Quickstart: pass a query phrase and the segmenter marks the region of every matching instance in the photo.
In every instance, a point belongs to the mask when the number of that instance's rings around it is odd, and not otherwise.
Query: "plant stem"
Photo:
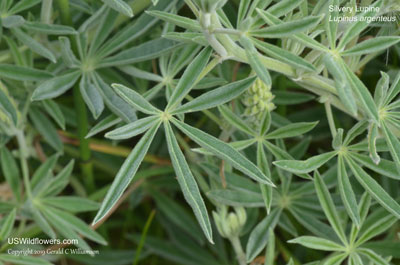
[[[333,139],[336,135],[336,128],[332,112],[331,105],[329,100],[327,100],[324,104],[327,117],[330,130],[331,130],[332,137]]]
[[[238,261],[240,265],[245,265],[247,264],[246,260],[246,256],[243,250],[240,241],[238,236],[230,238],[230,241],[236,254]]]
[[[32,200],[33,198],[31,190],[30,182],[29,177],[29,171],[28,167],[27,158],[26,144],[25,137],[23,131],[19,130],[18,130],[16,134],[17,140],[18,141],[20,158],[21,165],[23,176],[23,180],[26,192],[27,195],[29,200]]]
[[[74,102],[77,119],[77,125],[79,142],[80,156],[81,161],[80,164],[81,172],[84,178],[85,185],[89,192],[95,190],[95,183],[93,173],[93,165],[91,161],[91,152],[89,144],[89,139],[84,138],[88,132],[88,118],[86,106],[84,101],[80,93],[79,84],[79,79],[73,88],[73,92]],[[60,11],[62,23],[66,25],[73,26],[72,20],[70,12],[69,1],[67,0],[57,0]],[[77,54],[77,51],[74,38],[70,37],[70,40],[72,44],[72,48],[75,54]]]
[[[73,92],[75,108],[77,115],[77,125],[79,142],[80,158],[81,160],[80,165],[81,171],[86,187],[90,192],[95,190],[95,183],[93,173],[93,164],[91,160],[91,152],[89,140],[85,138],[88,132],[88,118],[86,106],[80,93],[78,82],[73,88]]]

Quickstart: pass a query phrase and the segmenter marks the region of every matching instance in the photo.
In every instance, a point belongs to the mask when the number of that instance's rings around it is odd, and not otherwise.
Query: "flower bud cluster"
[[[222,237],[230,239],[234,238],[239,236],[242,229],[246,222],[247,217],[245,209],[242,207],[234,207],[234,212],[228,212],[228,208],[225,206],[218,208],[217,212],[213,212],[213,215],[218,231]]]
[[[258,78],[248,90],[245,95],[242,103],[246,106],[245,113],[246,116],[255,117],[255,118],[259,117],[266,111],[270,112],[275,109],[275,105],[272,101],[274,96],[271,92],[271,88],[272,87],[268,86],[259,79]]]

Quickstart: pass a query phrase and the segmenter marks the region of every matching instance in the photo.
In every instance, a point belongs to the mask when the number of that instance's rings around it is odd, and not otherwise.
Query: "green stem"
[[[20,157],[21,166],[23,175],[23,180],[26,192],[27,195],[29,200],[32,200],[33,198],[31,190],[29,175],[29,169],[28,169],[26,144],[25,137],[23,131],[19,130],[18,130],[16,134],[17,139],[19,147]]]
[[[91,161],[91,152],[89,144],[89,139],[84,138],[88,132],[88,118],[86,106],[84,101],[80,93],[79,84],[79,79],[73,88],[73,92],[74,102],[77,119],[77,125],[79,142],[80,156],[81,161],[80,166],[86,187],[90,191],[95,191],[95,185],[93,173],[93,165]],[[58,6],[60,10],[61,18],[62,23],[66,25],[73,26],[70,10],[69,1],[67,0],[57,0]],[[77,54],[77,51],[74,38],[70,36],[70,40],[72,44],[72,48],[75,54]]]
[[[86,106],[84,101],[80,93],[79,84],[77,83],[73,89],[74,102],[75,108],[77,115],[77,125],[79,142],[80,158],[81,160],[80,165],[81,171],[86,187],[90,192],[95,190],[95,183],[93,173],[93,164],[91,160],[91,151],[89,143],[89,139],[84,138],[88,132],[88,118]]]
[[[329,100],[327,100],[324,104],[327,117],[330,130],[333,138],[336,136],[336,132],[337,133],[335,124],[331,107]]]
[[[240,265],[245,265],[247,264],[246,260],[246,256],[243,250],[240,242],[239,237],[232,237],[234,238],[230,238],[230,241],[236,254],[238,261]]]

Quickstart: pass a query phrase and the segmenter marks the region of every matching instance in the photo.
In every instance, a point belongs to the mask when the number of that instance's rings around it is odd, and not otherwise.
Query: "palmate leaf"
[[[37,87],[32,95],[32,100],[40,100],[54,98],[64,93],[73,86],[80,76],[82,74],[78,71],[72,71],[74,72],[67,73],[53,78],[46,81],[42,83]]]
[[[14,65],[8,64],[0,64],[0,77],[10,79],[22,81],[41,81],[52,77],[54,76],[50,73],[46,71],[36,69],[28,67]]]
[[[273,187],[275,186],[267,176],[261,172],[259,168],[256,166],[244,156],[227,144],[216,138],[200,130],[190,126],[174,118],[173,117],[172,121],[179,129],[193,140],[198,144],[204,148],[212,152],[221,158],[225,160],[230,162],[233,166],[251,178],[259,182]]]
[[[3,174],[6,180],[12,191],[15,198],[19,201],[21,197],[20,184],[21,181],[20,172],[16,161],[9,150],[5,147],[1,148],[0,149],[0,162]]]
[[[2,241],[8,238],[13,228],[16,216],[16,209],[13,209],[5,218],[0,229],[0,241]]]
[[[316,192],[322,208],[324,212],[327,217],[329,222],[336,233],[342,242],[343,244],[347,244],[347,240],[340,219],[333,201],[328,189],[318,171],[315,171],[314,178],[314,183]]]
[[[158,116],[148,116],[150,117],[143,118],[136,121],[128,124],[109,132],[105,134],[105,137],[110,139],[117,140],[121,140],[131,138],[142,133],[146,131],[151,127],[152,127],[156,120],[160,119],[159,118]]]
[[[346,56],[350,56],[368,54],[382,51],[394,45],[400,41],[400,37],[394,36],[390,36],[386,37],[376,37],[361,42],[349,49],[341,53],[341,55]]]
[[[129,17],[133,17],[133,12],[130,6],[122,0],[102,0],[106,5],[115,10]]]
[[[169,152],[173,166],[177,175],[177,178],[185,198],[188,203],[192,208],[199,223],[207,239],[213,244],[211,223],[210,222],[206,207],[202,198],[196,182],[193,176],[182,152],[180,149],[171,127],[168,122],[164,122],[165,131],[168,147]]]
[[[230,83],[226,85],[203,94],[187,103],[175,109],[171,114],[175,114],[193,112],[211,108],[218,106],[230,101],[235,98],[242,94],[246,89],[252,85],[256,78],[255,77],[251,77],[236,82]]]
[[[38,257],[24,256],[17,256],[6,254],[0,254],[0,262],[2,261],[7,263],[19,265],[51,265],[53,264],[48,261]]]
[[[302,245],[308,248],[326,251],[344,251],[345,249],[343,246],[336,243],[330,240],[322,238],[311,236],[303,236],[287,241],[290,243],[294,243]]]
[[[345,164],[341,155],[339,155],[338,158],[338,186],[341,197],[347,212],[349,215],[354,224],[358,227],[359,227],[361,222],[359,214],[358,207],[355,195],[348,177]]]
[[[358,181],[373,198],[386,209],[399,219],[400,217],[400,206],[381,186],[370,176],[351,158],[347,158],[346,161],[350,167],[354,175]]]
[[[126,102],[136,109],[144,113],[152,115],[161,113],[162,112],[147,101],[144,97],[134,90],[120,84],[112,84],[112,86],[116,93]]]
[[[245,50],[246,56],[252,68],[256,73],[258,77],[265,85],[270,86],[271,86],[271,77],[267,68],[261,62],[259,57],[260,55],[252,42],[249,38],[245,36],[241,36],[240,41]]]
[[[314,27],[318,24],[321,19],[321,16],[310,16],[308,17],[288,22],[283,22],[279,24],[268,27],[261,29],[250,31],[250,35],[263,38],[278,38],[287,37],[294,34],[306,31]]]
[[[99,210],[96,215],[92,223],[95,224],[101,220],[112,208],[117,202],[131,181],[134,177],[147,152],[154,137],[160,125],[160,122],[154,122],[153,126],[144,134],[140,140],[133,149],[121,167],[113,182],[104,199]]]
[[[192,31],[201,31],[201,28],[199,23],[195,20],[181,16],[174,14],[173,14],[166,12],[160,11],[154,10],[156,11],[146,11],[146,13],[152,16],[156,17],[165,21],[176,25],[183,28],[188,29]]]
[[[195,58],[189,65],[184,72],[173,92],[169,100],[167,105],[166,110],[170,110],[175,108],[181,101],[190,91],[193,87],[199,80],[198,79],[203,70],[204,70],[211,55],[212,50],[210,47],[203,49],[203,51],[198,54]]]
[[[269,229],[275,227],[279,219],[281,212],[277,207],[276,209],[272,210],[270,214],[264,218],[261,222],[257,224],[250,234],[250,236],[246,246],[246,258],[247,262],[253,261],[256,256],[262,251],[268,242],[268,233]]]
[[[289,160],[281,160],[273,162],[273,164],[280,168],[296,174],[299,174],[308,173],[312,171],[317,169],[334,157],[337,153],[336,151],[332,151],[319,155],[315,156],[303,161]]]
[[[15,126],[17,125],[18,121],[18,115],[16,107],[14,105],[9,97],[8,93],[7,95],[0,87],[0,111],[7,116],[14,125]]]
[[[313,129],[318,123],[318,121],[316,122],[306,122],[292,123],[288,125],[279,128],[271,132],[266,135],[266,139],[277,139],[284,138],[293,137],[304,134],[305,133]]]

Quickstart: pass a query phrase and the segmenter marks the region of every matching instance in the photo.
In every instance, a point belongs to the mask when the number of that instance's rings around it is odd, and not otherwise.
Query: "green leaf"
[[[265,111],[262,116],[261,123],[259,124],[258,133],[259,131],[259,136],[265,136],[265,134],[269,131],[271,124],[271,115],[270,111]]]
[[[31,179],[31,185],[32,189],[35,189],[36,187],[41,181],[46,180],[52,175],[52,171],[56,164],[59,156],[57,154],[47,158],[45,162],[40,165],[39,167],[34,173]]]
[[[252,262],[257,256],[265,247],[268,242],[268,237],[269,229],[275,227],[279,219],[281,212],[277,207],[259,223],[255,227],[250,234],[246,247],[246,259],[248,263]]]
[[[122,119],[127,122],[132,122],[137,120],[136,109],[119,97],[108,84],[106,84],[102,78],[96,73],[90,77],[101,94],[108,108],[115,114]]]
[[[122,0],[102,0],[107,6],[117,11],[118,12],[123,14],[129,17],[133,17],[133,12],[130,6]]]
[[[230,109],[230,108],[224,105],[222,105],[218,107],[218,108],[224,119],[231,125],[251,136],[256,135],[256,134],[250,126],[233,112]]]
[[[30,22],[30,21],[24,23],[23,27],[29,31],[41,33],[49,35],[70,35],[77,34],[77,33],[74,28],[68,26],[52,24],[47,24],[39,22]]]
[[[103,131],[108,129],[113,126],[116,125],[122,121],[122,119],[115,116],[116,115],[111,114],[99,122],[94,126],[92,127],[88,133],[85,138],[89,138]]]
[[[355,195],[348,177],[345,164],[341,155],[338,155],[338,168],[337,172],[338,180],[338,186],[341,198],[347,212],[354,224],[359,227],[361,222],[356,199]]]
[[[44,46],[18,28],[12,28],[11,30],[16,37],[20,41],[27,46],[33,51],[42,56],[50,60],[51,62],[55,63],[56,59],[52,52]]]
[[[275,255],[275,236],[272,228],[270,228],[268,232],[268,241],[267,248],[265,256],[266,256],[265,265],[274,265]]]
[[[268,12],[269,12],[275,16],[278,17],[289,13],[294,9],[300,5],[303,0],[283,0],[278,2],[269,8],[268,7]]]
[[[221,189],[214,189],[206,193],[208,197],[216,202],[226,205],[237,207],[264,207],[265,203],[261,194],[246,190]]]
[[[327,258],[323,264],[324,265],[339,265],[345,260],[348,255],[347,253],[339,253],[332,256],[331,255],[328,259]]]
[[[210,151],[214,153],[221,158],[229,162],[236,168],[253,179],[261,183],[272,186],[275,186],[268,177],[263,174],[257,166],[256,166],[244,156],[227,144],[216,138],[200,130],[190,126],[180,121],[173,118],[172,122],[184,133],[188,136],[198,144]]]
[[[398,180],[400,180],[400,176],[395,163],[389,160],[383,159],[382,158],[379,164],[380,165],[375,164],[371,159],[369,156],[353,152],[350,152],[350,156],[357,162],[361,165],[366,167],[378,173],[391,178]]]
[[[366,28],[369,24],[369,20],[367,19],[371,19],[377,15],[379,11],[383,1],[375,1],[370,7],[367,11],[362,13],[357,16],[357,21],[354,21],[356,22],[350,24],[350,26],[346,29],[341,38],[338,46],[338,50],[342,50],[345,46],[347,44]],[[376,7],[374,8],[371,7]]]
[[[329,10],[326,14],[325,20],[326,19],[325,23],[327,35],[330,45],[330,46],[332,50],[336,48],[337,32],[338,27],[339,23],[335,20],[338,18],[339,13],[336,8],[335,10],[331,11]],[[329,3],[329,7],[339,7],[339,0],[330,0]]]
[[[59,39],[61,51],[61,56],[64,62],[67,66],[71,68],[75,67],[79,67],[81,63],[76,57],[71,48],[71,44],[70,43],[69,38],[62,36],[58,38]]]
[[[41,70],[34,69],[32,68],[14,65],[8,64],[0,64],[0,77],[10,79],[22,81],[39,81],[53,77],[51,73]]]
[[[26,256],[17,256],[6,254],[0,254],[0,261],[3,261],[11,264],[22,265],[52,265],[52,263],[51,263],[46,260],[36,257]]]
[[[0,88],[0,111],[2,111],[10,120],[14,125],[15,126],[17,126],[18,122],[18,115],[16,107],[13,104],[10,98],[9,99],[9,95]]]
[[[230,142],[227,144],[231,146],[235,149],[239,151],[244,149],[255,143],[256,141],[253,137],[252,139],[242,140],[240,141]],[[206,155],[214,155],[214,153],[210,152],[207,150],[203,148],[192,148],[191,150],[198,153]]]
[[[168,122],[164,122],[164,125],[168,148],[172,163],[175,171],[177,175],[177,179],[179,183],[185,198],[188,203],[192,208],[199,223],[207,239],[213,244],[212,230],[209,218],[206,207],[202,198],[196,182],[193,176],[182,152],[180,149],[171,127]]]
[[[397,168],[399,173],[400,173],[400,142],[398,139],[388,127],[387,128],[386,122],[382,122],[381,124],[382,130],[383,130],[387,145],[388,145],[390,153]]]
[[[93,224],[95,224],[101,220],[112,208],[116,204],[131,181],[135,175],[147,152],[160,124],[161,123],[157,123],[151,128],[147,131],[136,145],[127,158],[121,167],[110,188],[107,193],[95,218],[94,219]]]
[[[376,199],[378,203],[382,205],[385,209],[392,213],[392,214],[398,218],[400,218],[400,206],[375,180],[371,177],[356,163],[355,163],[353,159],[349,158],[346,160],[358,181],[370,195]]]
[[[42,1],[40,0],[23,0],[19,1],[8,10],[8,13],[11,14],[15,14],[32,7],[36,5]]]
[[[265,141],[263,142],[267,149],[274,155],[276,159],[283,160],[294,160],[294,158],[286,151],[275,145],[274,145],[268,141]],[[310,175],[306,174],[299,174],[297,175],[305,179],[312,179]]]
[[[61,110],[57,103],[52,100],[43,100],[42,102],[44,107],[46,111],[53,119],[59,126],[61,129],[65,130],[65,119],[64,115]]]
[[[161,191],[156,191],[151,194],[160,210],[169,220],[195,239],[197,241],[200,243],[204,242],[203,238],[200,236],[202,232],[199,226],[196,222],[191,214],[179,203],[173,200],[168,196],[164,195]]]
[[[21,197],[20,180],[21,178],[19,169],[17,163],[11,153],[6,147],[2,147],[1,149],[0,147],[0,159],[2,171],[5,178],[12,191],[15,198],[19,201]]]
[[[52,178],[44,183],[40,183],[38,184],[43,186],[39,187],[38,188],[38,197],[43,197],[54,196],[61,192],[69,183],[70,181],[70,176],[73,170],[74,166],[74,160],[72,160],[53,178]]]
[[[89,78],[85,75],[83,75],[80,82],[79,86],[82,97],[92,114],[95,119],[96,119],[100,116],[104,109],[104,102],[102,97],[100,93],[97,89],[96,86],[89,82]]]
[[[308,173],[312,171],[317,169],[323,165],[336,155],[337,153],[336,151],[332,151],[319,155],[315,156],[303,161],[293,160],[282,160],[273,162],[274,165],[287,171],[297,174]]]
[[[19,27],[25,23],[25,19],[21,16],[17,15],[10,15],[12,16],[8,16],[2,19],[2,25],[6,28],[10,28]]]
[[[298,41],[311,48],[319,51],[326,52],[328,51],[327,47],[326,47],[318,42],[307,35],[303,33],[297,33],[292,35],[287,36],[291,38],[292,38],[297,41]],[[276,25],[280,25],[284,23],[284,22],[270,13],[271,12],[264,11],[260,9],[256,9],[257,12],[260,16],[267,24],[275,26]]]
[[[134,90],[120,84],[112,84],[112,86],[115,91],[123,100],[136,109],[144,113],[152,115],[161,113],[162,112],[148,102],[144,97]]]
[[[357,249],[357,252],[369,259],[372,262],[377,265],[390,265],[390,263],[388,262],[383,258],[377,254],[373,251],[369,249],[364,248],[361,248]]]
[[[279,24],[271,26],[256,30],[250,31],[250,35],[263,38],[280,38],[287,37],[294,34],[306,31],[315,27],[321,20],[321,16],[310,16],[296,20],[294,20],[287,22],[283,22]]]
[[[60,196],[56,197],[49,197],[43,198],[39,201],[50,206],[54,207],[74,213],[90,211],[98,210],[100,205],[100,204],[91,200],[82,197],[70,196]]]
[[[376,37],[363,41],[341,53],[342,56],[351,56],[367,54],[380,52],[383,50],[387,49],[400,41],[400,37],[394,36],[382,36],[380,37]]]
[[[270,166],[268,162],[266,152],[265,154],[264,146],[262,142],[258,142],[257,145],[257,165],[265,175],[269,178],[271,178]],[[271,208],[273,197],[273,191],[271,186],[260,184],[260,188],[267,211],[267,214],[269,214]]]
[[[342,244],[347,244],[347,240],[343,229],[342,224],[328,189],[320,175],[317,170],[315,171],[314,178],[314,183],[316,192],[320,203],[324,212],[327,217],[329,222],[336,233],[340,239],[344,243]]]
[[[251,77],[235,82],[229,84],[205,93],[198,97],[181,106],[174,110],[171,114],[175,114],[192,112],[212,108],[221,105],[234,99],[242,94],[246,89],[252,85],[256,78],[255,77]]]
[[[318,121],[316,122],[306,122],[292,123],[288,125],[279,128],[271,132],[266,135],[266,139],[277,139],[284,138],[293,137],[304,134],[305,133],[313,129],[318,123]]]
[[[15,208],[5,217],[0,230],[0,241],[2,241],[8,238],[13,228],[16,216],[16,210]]]
[[[380,162],[380,157],[377,152],[376,146],[376,142],[378,135],[378,129],[376,124],[375,123],[371,123],[369,127],[368,134],[368,144],[369,154],[374,163],[378,165]]]
[[[62,151],[63,147],[63,144],[59,136],[55,127],[47,117],[40,111],[34,108],[30,108],[29,112],[29,116],[35,127],[48,143],[57,151]]]
[[[317,69],[310,63],[301,57],[294,54],[275,45],[270,44],[264,41],[259,40],[255,38],[251,38],[255,46],[268,55],[273,57],[279,60],[287,63],[293,66],[294,67],[303,69],[309,71],[313,72]]]
[[[117,66],[130,64],[144,61],[149,60],[160,57],[162,55],[172,51],[181,45],[174,41],[169,40],[162,38],[158,38],[127,49],[120,52],[112,56],[102,60],[98,65],[98,68],[104,68],[112,66]]]
[[[155,11],[146,11],[146,13],[150,15],[163,20],[170,23],[189,30],[194,31],[200,31],[202,30],[200,24],[195,20],[189,18],[166,12],[154,10]]]
[[[151,127],[153,127],[158,120],[159,120],[159,116],[148,116],[150,117],[143,118],[118,128],[105,134],[105,137],[110,139],[117,140],[121,140],[131,138],[140,134],[146,131]]]
[[[330,240],[322,238],[311,236],[302,236],[288,241],[288,243],[293,243],[302,245],[308,248],[326,251],[344,251],[345,249],[344,247]]]
[[[351,114],[356,115],[357,113],[357,108],[356,99],[355,99],[349,83],[347,81],[345,73],[342,68],[339,61],[337,60],[335,56],[330,53],[326,53],[323,57],[323,61],[326,67],[335,80],[335,84],[340,100]]]
[[[202,50],[187,67],[179,81],[176,87],[175,87],[167,105],[166,110],[173,110],[189,92],[193,87],[199,80],[198,79],[205,68],[213,50],[209,47]]]
[[[393,215],[382,208],[379,209],[381,210],[373,212],[365,222],[359,231],[359,234],[356,243],[357,245],[361,245],[373,238],[381,234],[389,229],[398,221],[397,217],[393,216]]]
[[[352,142],[355,138],[365,131],[368,127],[368,122],[364,120],[360,120],[362,121],[357,122],[348,132],[343,142],[343,145],[346,146]]]
[[[32,95],[32,99],[33,101],[37,100],[41,100],[45,99],[54,98],[64,93],[73,86],[81,74],[79,71],[76,71],[55,77],[44,82],[39,85],[34,91]]]
[[[103,237],[81,220],[78,218],[64,211],[51,207],[45,207],[47,208],[42,208],[47,215],[47,216],[53,218],[51,219],[56,219],[63,224],[63,227],[68,227],[73,230],[86,237],[100,244],[107,245],[106,241]]]
[[[56,239],[56,234],[52,227],[51,227],[49,223],[42,214],[36,205],[34,205],[31,209],[32,216],[34,221],[44,233],[48,235],[50,238],[55,239]],[[34,204],[38,204],[38,201],[35,200]]]
[[[266,85],[270,87],[272,82],[268,69],[264,66],[259,57],[260,56],[257,50],[251,40],[247,37],[243,35],[243,36],[240,37],[240,42],[242,46],[243,46],[245,50],[246,56],[251,67],[256,73],[259,79]]]

